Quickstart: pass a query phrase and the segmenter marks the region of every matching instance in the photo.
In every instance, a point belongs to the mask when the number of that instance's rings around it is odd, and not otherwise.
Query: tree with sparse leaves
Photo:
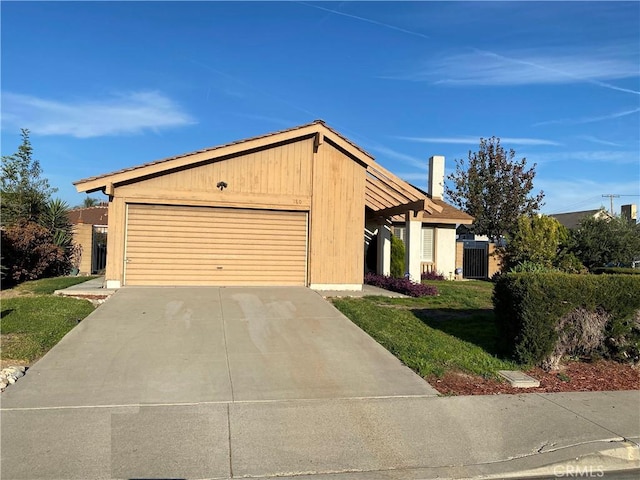
[[[531,195],[536,164],[527,169],[526,159],[515,160],[515,152],[512,148],[508,152],[501,146],[499,137],[492,137],[488,139],[481,138],[478,152],[469,151],[468,160],[456,160],[456,171],[447,177],[453,186],[445,185],[445,194],[454,205],[475,218],[472,228],[473,234],[486,235],[494,241],[504,237],[516,230],[518,217],[535,214],[543,204],[544,192]]]
[[[41,178],[42,171],[39,161],[32,158],[33,150],[29,137],[29,130],[21,129],[22,143],[15,154],[2,157],[2,173],[0,183],[0,191],[1,219],[2,225],[11,225],[21,221],[38,221],[43,212],[50,197],[57,189],[52,188],[46,178]]]

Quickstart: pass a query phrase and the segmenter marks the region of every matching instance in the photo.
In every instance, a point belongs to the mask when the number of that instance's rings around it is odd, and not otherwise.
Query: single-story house
[[[73,242],[79,247],[80,255],[78,266],[80,275],[88,275],[98,273],[104,270],[106,263],[106,242],[108,226],[108,205],[99,205],[91,207],[77,208],[70,210],[68,216],[69,222],[72,226]]]
[[[377,261],[378,272],[388,274],[390,269],[390,251],[391,217],[404,216],[407,248],[406,269],[416,279],[420,278],[423,214],[446,214],[445,206],[380,166],[371,155],[320,120],[298,127],[164,159],[74,182],[79,192],[103,191],[109,197],[106,287],[117,288],[123,285],[304,285],[317,289],[361,289],[363,281],[365,224],[377,224],[380,230]]]

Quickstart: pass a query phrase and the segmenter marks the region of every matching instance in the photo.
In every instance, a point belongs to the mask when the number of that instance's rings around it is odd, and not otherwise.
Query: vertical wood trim
[[[124,198],[119,197],[113,197],[109,204],[107,246],[107,260],[105,276],[106,281],[113,281],[123,283],[123,272],[124,250],[125,234],[124,236],[125,218]]]
[[[124,237],[124,239],[122,269],[123,285],[126,285],[127,263],[128,234],[129,216],[129,204],[125,202],[125,208],[124,206],[125,214]]]

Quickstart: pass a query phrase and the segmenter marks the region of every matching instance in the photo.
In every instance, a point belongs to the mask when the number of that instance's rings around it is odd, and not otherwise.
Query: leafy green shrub
[[[515,230],[510,234],[506,245],[504,249],[506,266],[511,268],[524,263],[531,263],[551,268],[554,264],[562,247],[569,235],[569,231],[554,218],[544,215],[531,214],[518,217]]]
[[[390,268],[392,277],[400,278],[404,277],[405,269],[405,246],[402,240],[392,234],[391,239],[391,263]]]
[[[588,270],[573,252],[562,251],[557,257],[554,263],[555,267],[559,270],[566,273],[572,273],[581,274],[588,273]]]
[[[504,353],[525,364],[540,364],[553,353],[559,338],[558,324],[563,317],[578,309],[593,312],[606,313],[610,318],[605,327],[606,345],[604,354],[617,360],[632,360],[638,357],[637,353],[640,348],[640,327],[635,319],[640,308],[640,277],[628,275],[579,275],[560,273],[511,273],[500,276],[496,281],[493,300],[501,347]]]
[[[557,270],[541,263],[534,262],[526,260],[518,263],[509,270],[510,273],[522,273],[526,272],[533,273],[551,273]]]

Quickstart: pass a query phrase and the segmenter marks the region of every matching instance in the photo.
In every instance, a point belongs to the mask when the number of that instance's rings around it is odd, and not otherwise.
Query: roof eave
[[[328,138],[331,142],[364,164],[369,165],[375,163],[374,158],[328,126],[319,119],[312,123],[300,126],[287,130],[268,134],[181,155],[151,162],[134,167],[80,180],[73,182],[78,192],[91,192],[107,190],[110,184],[115,185],[171,170],[192,166],[218,158],[232,155],[236,155],[248,150],[266,148],[273,144],[291,141],[304,137],[321,134]]]

